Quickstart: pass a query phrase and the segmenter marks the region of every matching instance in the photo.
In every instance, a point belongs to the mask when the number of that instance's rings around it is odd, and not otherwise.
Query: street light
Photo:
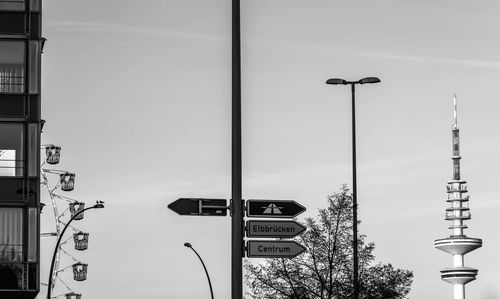
[[[206,274],[208,281],[210,289],[211,297],[213,299],[214,299],[214,297],[211,282],[209,275],[209,274],[205,265],[202,259],[195,249],[194,249],[190,243],[186,242],[185,244],[184,242],[184,246],[189,248],[193,250],[194,252],[198,257],[202,264]]]
[[[57,253],[57,250],[60,244],[62,238],[66,230],[69,226],[70,223],[82,213],[87,210],[100,208],[104,208],[103,201],[96,201],[96,204],[90,207],[83,209],[74,215],[66,224],[58,238],[54,251],[49,274],[48,288],[47,299],[51,299],[52,284],[53,278],[53,274],[55,261]]]
[[[355,118],[355,85],[360,84],[379,83],[380,79],[376,77],[368,77],[355,81],[347,81],[343,79],[336,78],[328,79],[325,84],[338,85],[351,85],[352,99],[352,154],[353,176],[353,246],[353,276],[354,286],[353,299],[359,299],[359,290],[358,249],[357,224],[357,190],[356,167],[356,141]]]

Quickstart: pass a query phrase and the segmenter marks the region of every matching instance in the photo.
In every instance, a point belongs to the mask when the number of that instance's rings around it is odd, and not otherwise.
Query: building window
[[[36,208],[29,208],[28,212],[29,228],[28,226],[29,231],[28,236],[28,261],[31,262],[35,262],[37,259],[37,248],[38,230],[37,232],[38,226],[38,209]]]
[[[24,93],[25,75],[25,58],[25,43],[16,41],[0,41],[0,93]]]
[[[40,165],[39,161],[38,132],[38,124],[29,124],[28,128],[29,128],[28,135],[29,133],[28,144],[28,175],[32,177],[38,175],[39,165]]]
[[[0,275],[3,279],[0,279],[0,289],[18,289],[23,287],[23,267],[22,263],[23,257],[23,208],[0,208]]]
[[[0,34],[5,34],[24,35],[26,32],[25,24],[26,26],[25,17],[25,12],[10,12],[0,11]]]
[[[33,11],[40,11],[40,4],[41,0],[30,0],[30,10]]]
[[[41,51],[40,42],[36,41],[30,41],[29,46],[29,93],[39,93],[39,80],[40,76],[39,72],[40,68],[40,59]]]
[[[0,210],[0,257],[2,257],[4,261],[7,260],[22,260],[23,236],[23,208],[8,208],[2,207]]]
[[[19,11],[21,11],[25,10],[25,0],[0,0],[0,10]]]
[[[0,136],[3,136],[0,140],[0,176],[23,176],[23,154],[24,152],[23,124],[12,124],[0,123]]]

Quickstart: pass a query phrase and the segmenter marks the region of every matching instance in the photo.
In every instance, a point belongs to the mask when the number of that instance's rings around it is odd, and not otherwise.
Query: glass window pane
[[[41,17],[39,13],[31,13],[30,27],[29,29],[30,39],[34,40],[38,40],[42,38],[41,35],[41,25],[42,27],[41,21]]]
[[[24,68],[25,46],[24,42],[10,41],[0,41],[0,93],[24,93]]]
[[[28,148],[29,152],[28,161],[28,175],[31,176],[37,176],[38,172],[39,164],[38,159],[39,155],[37,149],[38,151],[38,128],[37,124],[29,124]]]
[[[32,41],[31,43],[30,41],[30,53],[29,57],[30,61],[29,66],[30,67],[29,74],[29,92],[32,93],[38,93],[39,91],[39,81],[40,57],[41,53],[40,48],[40,43],[36,41]]]
[[[0,201],[20,201],[24,200],[23,195],[23,185],[24,179],[21,177],[2,177],[0,180]]]
[[[24,111],[25,107],[24,103],[25,101],[23,95],[13,94],[2,94],[0,102],[0,118],[9,117],[24,117],[25,113]]]
[[[35,263],[31,263],[29,264],[28,283],[28,289],[31,290],[38,290],[40,284],[38,274],[39,271],[36,269],[40,267]],[[40,298],[40,297],[41,296],[37,297]]]
[[[0,264],[1,260],[16,261],[22,261],[23,243],[23,208],[0,208]]]
[[[0,150],[0,175],[3,176],[15,176],[16,164],[16,152],[15,150],[3,149],[4,150]]]
[[[20,35],[25,34],[25,12],[4,12],[0,11],[0,34],[16,34]]]
[[[5,10],[20,11],[25,10],[25,0],[0,0],[0,10]]]
[[[23,135],[23,124],[4,124],[0,124],[0,176],[23,176],[23,147],[24,140]]]
[[[30,0],[30,7],[31,11],[40,11],[40,4],[41,0]]]
[[[32,262],[37,260],[37,239],[38,219],[38,215],[37,208],[29,208],[28,215],[29,223],[28,256],[28,262]]]
[[[24,273],[22,261],[23,261],[23,208],[0,208],[0,272],[2,281],[1,288],[4,289],[19,289],[23,287],[23,281]]]

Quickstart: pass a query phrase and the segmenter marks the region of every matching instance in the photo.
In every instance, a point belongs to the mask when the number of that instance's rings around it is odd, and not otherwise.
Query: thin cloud
[[[396,55],[398,54],[362,54],[359,56],[370,58],[375,58],[395,60],[400,60],[416,62],[435,64],[450,64],[466,66],[472,67],[493,68],[500,68],[500,62],[493,61],[475,60],[467,60],[439,58],[426,56]]]
[[[136,34],[141,35],[155,36],[156,37],[163,36],[194,39],[201,39],[215,41],[220,41],[224,40],[222,36],[194,33],[183,31],[162,28],[143,26],[135,26],[120,24],[99,23],[89,22],[56,21],[44,23],[44,25],[48,27],[54,27],[60,30],[76,31],[85,32],[102,33],[106,34],[111,33]]]

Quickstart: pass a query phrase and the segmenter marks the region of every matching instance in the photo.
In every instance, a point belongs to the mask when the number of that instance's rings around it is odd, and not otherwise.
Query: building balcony
[[[464,285],[476,279],[477,274],[478,270],[476,269],[465,267],[457,267],[455,268],[447,268],[440,271],[441,273],[441,279],[451,284],[460,284]]]
[[[470,209],[467,203],[467,206],[451,207],[447,208],[446,211],[446,216],[447,218],[458,219],[463,219],[461,218],[453,218],[456,217],[469,217],[470,220]]]
[[[449,193],[448,196],[447,202],[468,202],[469,200],[469,195],[466,195],[462,196],[462,193]]]
[[[452,229],[459,228],[463,229],[467,229],[469,227],[466,225],[461,224],[463,225],[455,225],[453,224],[451,225],[447,228]]]
[[[467,220],[471,219],[471,215],[469,211],[461,211],[458,213],[455,212],[457,211],[447,211],[445,214],[445,220]]]
[[[435,240],[434,244],[435,248],[439,249],[447,253],[455,255],[463,255],[468,253],[482,246],[482,240],[477,238],[470,238],[463,236],[465,237],[453,237]]]
[[[21,66],[17,68],[0,68],[0,93],[15,93],[19,94],[24,92],[25,78],[23,74],[23,70]]]
[[[457,186],[453,184],[454,185],[447,185],[447,193],[459,192],[462,193],[468,192],[467,187],[466,185],[461,185]]]

